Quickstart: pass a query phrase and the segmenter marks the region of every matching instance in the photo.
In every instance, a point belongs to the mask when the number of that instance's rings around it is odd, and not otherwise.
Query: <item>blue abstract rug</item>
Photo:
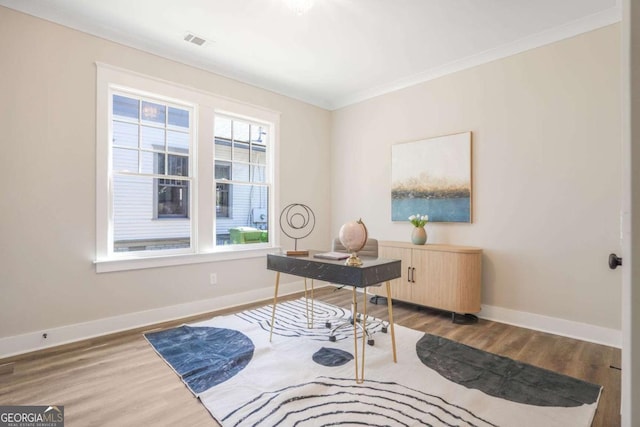
[[[489,353],[447,339],[395,325],[398,363],[392,363],[390,334],[375,334],[375,346],[366,346],[364,383],[356,385],[352,329],[346,327],[334,343],[329,341],[325,320],[348,319],[349,313],[340,308],[316,301],[314,305],[314,324],[308,329],[305,313],[305,299],[278,304],[273,341],[269,342],[271,305],[194,324],[144,335],[151,345],[223,426],[404,426],[449,426],[586,427],[591,425],[602,387]]]

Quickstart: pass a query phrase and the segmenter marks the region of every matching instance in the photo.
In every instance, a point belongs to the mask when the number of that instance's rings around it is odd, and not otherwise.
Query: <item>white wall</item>
[[[280,208],[293,202],[309,204],[315,211],[317,222],[314,234],[300,244],[305,248],[329,248],[328,236],[334,236],[343,222],[362,217],[375,238],[408,241],[411,226],[390,221],[390,144],[463,131],[473,131],[473,224],[428,224],[429,241],[480,246],[484,249],[483,304],[614,330],[620,329],[620,273],[607,270],[607,253],[619,250],[620,165],[620,104],[619,25],[615,25],[363,102],[331,113],[314,106],[0,7],[0,178],[5,185],[0,204],[0,356],[3,342],[24,343],[14,337],[39,337],[40,332],[77,325],[116,324],[122,329],[150,318],[144,314],[184,313],[175,307],[215,308],[208,302],[240,300],[271,293],[274,275],[266,271],[264,258],[112,273],[95,274],[95,61],[99,61],[282,112],[280,141]],[[219,285],[209,286],[209,272],[217,272]],[[293,243],[281,235],[282,246],[292,249]],[[32,347],[48,345],[38,340]]]
[[[473,224],[430,223],[426,226],[430,242],[478,246],[484,249],[482,303],[504,313],[525,312],[543,320],[548,318],[564,319],[566,324],[594,325],[606,332],[620,330],[621,282],[619,270],[611,272],[607,265],[607,255],[620,249],[619,235],[621,134],[620,53],[619,25],[613,25],[569,39],[456,73],[335,111],[332,116],[332,231],[348,220],[362,217],[372,236],[385,240],[410,241],[411,226],[408,222],[394,223],[390,220],[391,144],[468,131],[473,131]]]
[[[118,327],[124,328],[144,318],[131,314],[145,312],[162,315],[163,309],[172,306],[194,304],[211,311],[215,306],[202,306],[201,301],[234,301],[256,295],[271,295],[275,273],[266,271],[266,258],[97,274],[94,265],[96,242],[96,159],[96,61],[102,62],[281,112],[279,172],[281,185],[278,211],[288,203],[306,203],[315,210],[317,222],[314,234],[304,241],[304,246],[329,248],[330,199],[326,168],[330,161],[330,113],[317,107],[54,24],[0,7],[0,181],[5,184],[0,204],[0,358],[4,352],[2,338],[27,335],[66,326],[123,316],[129,319]],[[218,286],[209,285],[210,272],[217,272]],[[285,248],[293,248],[293,243],[283,236],[280,241]],[[283,282],[294,282],[288,276]]]

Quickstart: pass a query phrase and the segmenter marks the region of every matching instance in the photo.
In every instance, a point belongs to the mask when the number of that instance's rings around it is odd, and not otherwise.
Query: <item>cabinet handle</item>
[[[411,277],[412,279],[412,283],[415,283],[415,268],[412,268],[412,273]]]
[[[407,279],[408,283],[411,283],[412,282],[411,277],[411,267],[408,267],[407,275]]]

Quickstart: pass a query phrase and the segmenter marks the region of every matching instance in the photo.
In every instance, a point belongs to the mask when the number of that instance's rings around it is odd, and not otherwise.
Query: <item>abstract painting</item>
[[[410,215],[429,215],[429,222],[471,222],[471,198],[472,190],[471,167],[471,132],[456,134],[392,145],[392,188],[391,192],[392,208],[392,221],[407,221]]]

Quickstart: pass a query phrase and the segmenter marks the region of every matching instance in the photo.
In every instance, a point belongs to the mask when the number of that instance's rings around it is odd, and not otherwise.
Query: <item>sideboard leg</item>
[[[386,297],[375,295],[370,298],[369,302],[377,305],[381,303],[378,301],[382,300],[383,301],[381,302],[386,304]]]
[[[463,314],[453,312],[451,313],[452,317],[452,323],[459,324],[473,324],[478,322],[478,317],[475,315],[467,313]]]

